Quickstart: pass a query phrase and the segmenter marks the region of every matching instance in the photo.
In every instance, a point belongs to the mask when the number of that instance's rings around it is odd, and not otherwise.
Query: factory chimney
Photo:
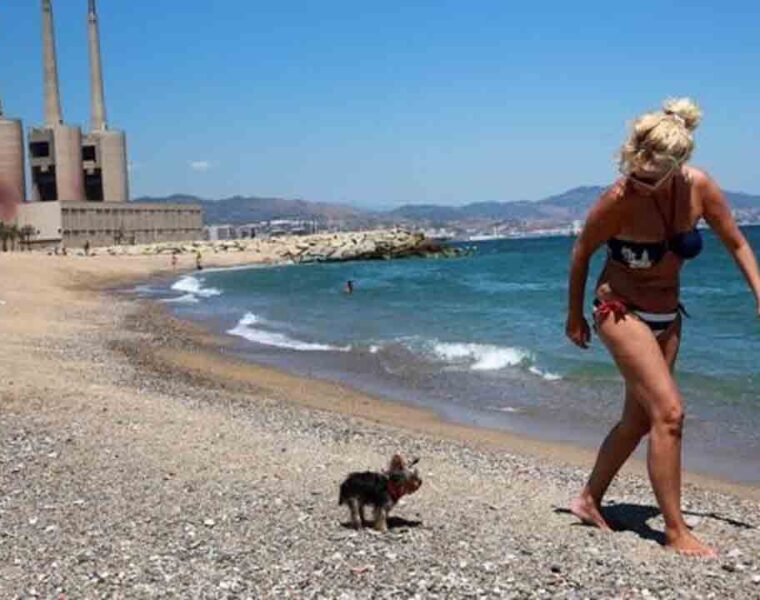
[[[29,132],[29,152],[32,171],[32,201],[81,201],[85,199],[84,180],[82,169],[82,137],[80,128],[64,125],[62,115],[59,88],[55,42],[52,4],[51,0],[42,0],[44,93],[45,109],[45,122],[42,127],[32,128]]]
[[[100,46],[100,40],[96,4],[96,0],[89,0],[88,26],[90,66],[91,100],[91,131],[102,131],[107,129],[106,111],[105,107],[104,90]]]
[[[59,89],[59,83],[55,42],[53,15],[51,0],[43,0],[42,4],[43,18],[44,84],[45,106],[45,124],[49,127],[63,123]]]
[[[96,4],[96,0],[89,0],[88,21],[91,97],[91,131],[84,137],[82,150],[83,156],[84,182],[86,199],[90,201],[126,202],[129,198],[126,138],[124,131],[110,130],[107,126],[99,28]]]

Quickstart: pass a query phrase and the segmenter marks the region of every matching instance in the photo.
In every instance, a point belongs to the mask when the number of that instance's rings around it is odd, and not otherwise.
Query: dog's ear
[[[405,466],[404,460],[400,454],[394,454],[390,462],[389,469],[391,471],[400,471],[404,470]]]

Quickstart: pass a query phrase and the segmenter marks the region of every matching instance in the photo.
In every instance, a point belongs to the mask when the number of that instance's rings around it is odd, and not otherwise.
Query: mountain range
[[[155,203],[202,204],[204,211],[205,224],[241,224],[279,219],[312,220],[322,222],[338,221],[358,226],[400,223],[411,223],[440,226],[456,222],[539,221],[558,223],[567,223],[584,218],[590,206],[605,189],[600,186],[582,186],[536,201],[481,202],[455,206],[446,206],[431,204],[408,204],[386,211],[372,211],[341,204],[335,204],[295,199],[237,196],[215,200],[204,199],[191,195],[179,194],[163,197],[138,197],[135,202]],[[741,192],[724,192],[734,210],[760,214],[760,195],[753,195]]]

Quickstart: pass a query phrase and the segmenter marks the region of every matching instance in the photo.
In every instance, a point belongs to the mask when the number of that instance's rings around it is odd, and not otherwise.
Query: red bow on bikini
[[[615,317],[616,321],[621,319],[626,313],[628,309],[624,303],[618,300],[612,299],[600,302],[596,308],[595,313],[600,320],[603,320],[611,314]]]

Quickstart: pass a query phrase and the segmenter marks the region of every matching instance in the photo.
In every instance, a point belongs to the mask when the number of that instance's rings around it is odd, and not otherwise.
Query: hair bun
[[[699,124],[702,116],[702,111],[694,101],[689,98],[669,98],[663,104],[663,110],[665,114],[677,116],[682,120],[685,127],[690,131],[694,131]]]

